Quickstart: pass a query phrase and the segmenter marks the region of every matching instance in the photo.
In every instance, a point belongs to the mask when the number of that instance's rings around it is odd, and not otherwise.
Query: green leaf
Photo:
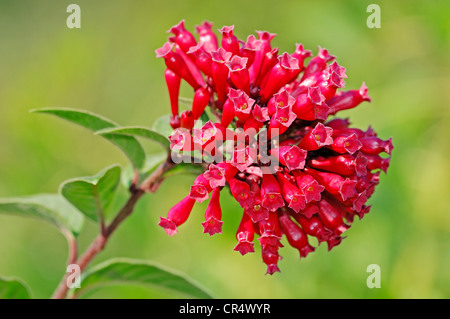
[[[202,165],[195,164],[189,163],[180,163],[175,166],[163,174],[163,178],[164,176],[165,178],[177,175],[191,174],[198,175],[202,174],[204,172],[202,166]]]
[[[30,289],[22,282],[16,279],[12,279],[4,278],[0,277],[0,300],[5,299],[31,299]]]
[[[110,167],[106,168],[96,175],[91,177],[82,177],[69,180],[63,183],[60,187],[60,193],[74,206],[87,217],[95,221],[99,221],[99,216],[104,216],[114,198],[121,175],[121,169],[119,165],[115,165]]]
[[[86,272],[82,278],[81,287],[74,291],[74,295],[78,297],[93,289],[115,284],[125,284],[123,283],[142,285],[149,288],[166,289],[184,297],[193,298],[212,298],[211,294],[198,284],[185,276],[149,261],[136,260],[132,259],[120,258],[107,261]]]
[[[172,115],[165,115],[163,116],[158,118],[153,124],[152,129],[157,132],[164,136],[169,137],[173,132],[172,126],[171,128],[170,124],[170,116]]]
[[[147,178],[155,169],[167,159],[167,153],[158,153],[154,154],[147,155],[144,165],[139,174],[139,182],[141,182]],[[124,171],[122,175],[122,183],[126,188],[130,187],[133,180],[135,174],[135,170],[129,165]]]
[[[108,128],[118,127],[119,125],[114,122],[99,115],[87,111],[67,108],[45,108],[41,109],[37,109],[29,111],[35,113],[50,114],[74,123],[89,129],[92,131],[97,131]],[[101,136],[113,143],[126,155],[135,167],[141,168],[144,163],[145,157],[145,153],[141,145],[137,139],[132,136],[113,134],[102,134]]]
[[[67,232],[69,232],[76,236],[80,233],[84,222],[84,216],[63,198],[56,194],[43,194],[24,197],[0,199],[0,213],[3,213],[20,216],[37,218],[48,222],[59,228],[63,234],[67,237]]]
[[[166,150],[170,150],[170,142],[168,138],[159,133],[148,128],[142,127],[120,127],[116,128],[109,128],[105,129],[95,132],[96,135],[113,134],[118,134],[130,136],[138,136],[150,139],[162,145]]]

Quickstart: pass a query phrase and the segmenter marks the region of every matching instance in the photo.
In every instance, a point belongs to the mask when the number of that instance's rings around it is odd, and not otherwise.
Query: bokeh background
[[[169,113],[169,101],[163,77],[164,62],[155,58],[154,50],[165,42],[167,29],[184,18],[190,31],[204,20],[213,21],[215,29],[234,24],[235,34],[242,38],[259,29],[279,34],[272,43],[283,51],[293,52],[296,41],[316,53],[318,45],[328,48],[348,70],[347,89],[357,89],[365,80],[373,101],[345,113],[356,127],[373,126],[382,138],[393,137],[395,147],[388,176],[382,175],[380,184],[370,202],[373,211],[361,221],[356,220],[342,244],[328,254],[325,246],[299,262],[297,250],[286,247],[279,252],[285,258],[278,264],[283,272],[267,277],[259,252],[242,257],[233,250],[241,209],[228,195],[222,197],[224,232],[211,238],[201,230],[205,205],[197,205],[188,222],[170,239],[156,223],[176,202],[185,196],[194,176],[181,176],[168,179],[156,195],[148,195],[139,203],[135,212],[112,238],[104,252],[99,255],[94,264],[112,257],[128,257],[152,260],[187,274],[220,298],[450,298],[450,292],[450,181],[450,124],[449,1],[375,1],[381,8],[381,29],[368,29],[366,7],[374,1],[245,1],[239,0],[217,1],[174,0],[156,1],[127,0],[65,1],[0,0],[0,197],[56,192],[60,183],[72,177],[92,175],[114,162],[127,166],[127,160],[114,146],[84,129],[51,117],[29,114],[30,109],[44,107],[70,107],[86,109],[103,115],[124,125],[150,126],[157,117]],[[21,278],[32,288],[34,298],[49,298],[64,272],[67,255],[65,239],[53,227],[39,221],[0,215],[0,275]],[[135,286],[119,286],[100,289],[87,296],[95,298],[173,298],[178,296],[167,292],[151,291]],[[82,29],[68,29],[66,8],[72,1],[81,6]],[[368,264],[378,264],[381,268],[381,289],[369,289],[366,285]],[[80,240],[81,248],[87,247],[98,229],[88,221]],[[159,152],[158,145],[143,141],[148,152]],[[185,97],[193,94],[184,86]]]

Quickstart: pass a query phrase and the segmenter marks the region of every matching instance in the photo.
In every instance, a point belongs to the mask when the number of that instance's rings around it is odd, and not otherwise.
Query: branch
[[[147,192],[155,192],[162,180],[162,175],[176,165],[167,161],[163,163],[137,188],[134,184],[130,189],[130,196],[128,200],[110,224],[98,235],[80,258],[75,263],[76,255],[76,244],[75,239],[69,241],[70,251],[69,264],[73,263],[78,265],[80,269],[80,275],[94,258],[102,251],[111,235],[126,218],[131,215],[138,200]],[[64,299],[67,295],[69,288],[67,281],[69,274],[66,273],[59,284],[52,297],[52,299]]]

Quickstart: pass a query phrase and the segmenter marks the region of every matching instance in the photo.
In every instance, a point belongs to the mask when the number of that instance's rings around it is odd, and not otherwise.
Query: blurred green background
[[[184,18],[190,31],[204,20],[213,21],[215,29],[234,24],[236,36],[243,38],[258,29],[278,33],[272,44],[291,53],[299,42],[316,54],[318,45],[326,47],[347,69],[346,89],[357,89],[365,80],[373,101],[341,114],[351,118],[353,125],[364,128],[371,124],[383,139],[393,136],[395,147],[388,176],[381,175],[381,182],[369,203],[373,205],[372,212],[361,221],[356,220],[342,244],[329,253],[324,246],[300,262],[297,250],[287,247],[280,250],[283,260],[279,263],[282,273],[267,277],[259,252],[242,257],[233,250],[235,243],[234,235],[242,212],[238,204],[227,195],[222,197],[224,233],[213,237],[202,233],[204,205],[196,205],[190,219],[172,239],[157,225],[158,219],[188,192],[193,176],[175,177],[166,181],[156,195],[148,195],[139,203],[135,212],[112,238],[104,252],[99,255],[94,264],[112,257],[128,257],[152,260],[187,274],[206,287],[218,298],[450,298],[450,292],[450,181],[450,124],[449,1],[375,1],[381,8],[381,29],[368,29],[366,7],[374,1],[194,1],[88,0],[62,1],[0,0],[0,197],[56,192],[60,183],[72,177],[92,175],[114,162],[127,166],[127,160],[113,145],[83,129],[52,117],[29,114],[29,109],[44,107],[70,107],[86,109],[103,115],[124,125],[150,126],[157,117],[169,113],[169,101],[163,77],[164,62],[155,58],[154,50],[165,42],[167,29]],[[65,239],[53,227],[39,221],[0,215],[0,275],[20,278],[27,282],[37,298],[48,298],[63,275],[67,256]],[[169,298],[177,295],[124,286],[99,290],[88,296],[98,298]],[[73,2],[81,6],[82,29],[66,28],[66,6]],[[369,289],[366,285],[368,264],[381,265],[381,289]],[[96,234],[96,226],[88,221],[80,240],[80,248],[85,248]],[[159,146],[144,141],[148,152],[159,152]],[[192,93],[184,86],[185,97]]]

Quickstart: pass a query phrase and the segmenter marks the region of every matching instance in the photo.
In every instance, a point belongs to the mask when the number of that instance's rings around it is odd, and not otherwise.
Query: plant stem
[[[103,250],[108,240],[112,234],[117,228],[133,211],[136,203],[146,192],[154,192],[161,181],[162,175],[175,165],[172,163],[164,162],[138,187],[132,185],[130,189],[130,196],[125,204],[118,213],[111,223],[107,226],[105,230],[100,232],[98,235],[80,258],[75,262],[76,257],[73,257],[73,252],[71,249],[71,255],[69,258],[73,263],[78,265],[80,269],[80,275],[94,258]],[[59,284],[52,297],[52,299],[62,299],[66,298],[69,288],[67,281],[69,273],[66,273]]]

